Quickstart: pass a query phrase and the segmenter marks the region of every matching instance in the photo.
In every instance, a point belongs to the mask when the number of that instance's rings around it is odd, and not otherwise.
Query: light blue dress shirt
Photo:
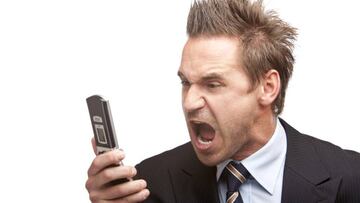
[[[270,140],[261,148],[253,154],[245,159],[240,161],[250,173],[253,176],[240,186],[239,193],[240,191],[244,203],[281,203],[282,186],[285,158],[287,147],[287,142],[285,130],[277,118],[276,128]],[[231,160],[227,160],[217,165],[217,175],[220,203],[226,203],[226,198],[227,186],[225,181],[220,178],[222,172],[226,166]]]

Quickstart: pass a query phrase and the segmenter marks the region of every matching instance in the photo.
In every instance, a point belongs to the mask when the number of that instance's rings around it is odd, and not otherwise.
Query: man
[[[242,202],[289,202],[293,203],[332,202],[360,202],[360,155],[355,152],[344,150],[334,145],[300,133],[278,117],[283,109],[286,88],[293,69],[294,58],[292,54],[293,42],[296,36],[296,30],[277,17],[276,13],[264,11],[261,1],[253,2],[245,0],[205,0],[193,4],[190,10],[187,27],[189,38],[184,47],[180,67],[178,73],[182,83],[182,103],[191,142],[146,160],[135,167],[127,166],[112,166],[124,158],[123,152],[119,151],[110,152],[97,156],[90,167],[88,173],[89,177],[86,184],[92,203],[113,202],[177,202],[181,203]],[[121,184],[109,184],[112,180],[134,177],[134,180]]]

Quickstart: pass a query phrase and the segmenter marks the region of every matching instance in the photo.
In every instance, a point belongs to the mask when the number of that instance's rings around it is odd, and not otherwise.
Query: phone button
[[[93,116],[93,121],[95,122],[102,123],[103,122],[101,117],[99,116]]]

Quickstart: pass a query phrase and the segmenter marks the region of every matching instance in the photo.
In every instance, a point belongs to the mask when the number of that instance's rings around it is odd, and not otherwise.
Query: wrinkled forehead
[[[239,40],[231,37],[220,36],[218,37],[205,37],[189,38],[184,47],[179,72],[187,78],[198,77],[206,75],[216,75],[214,74],[222,75],[229,71],[229,69],[237,68],[241,68],[241,48]]]

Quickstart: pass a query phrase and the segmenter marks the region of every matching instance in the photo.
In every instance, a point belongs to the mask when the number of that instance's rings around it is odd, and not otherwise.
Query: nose
[[[183,108],[186,113],[190,113],[194,111],[198,110],[204,107],[205,105],[205,100],[200,91],[196,86],[190,86],[188,90],[183,92]]]

